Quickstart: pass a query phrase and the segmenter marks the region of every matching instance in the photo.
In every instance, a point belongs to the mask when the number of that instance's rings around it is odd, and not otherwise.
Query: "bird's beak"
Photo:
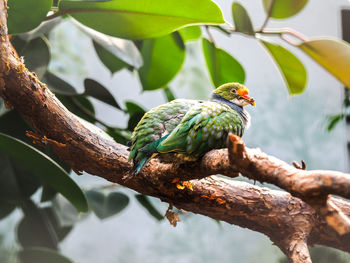
[[[248,96],[249,92],[248,88],[244,87],[237,89],[237,93],[242,97],[250,104],[253,106],[256,106],[255,101],[254,99]]]

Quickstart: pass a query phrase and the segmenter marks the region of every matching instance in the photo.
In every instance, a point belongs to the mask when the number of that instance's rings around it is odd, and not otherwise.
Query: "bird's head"
[[[249,92],[249,90],[243,85],[239,83],[227,83],[220,86],[213,91],[213,95],[214,94],[223,98],[237,105],[241,106],[245,106],[249,104],[255,106],[255,102],[254,99],[248,96]]]

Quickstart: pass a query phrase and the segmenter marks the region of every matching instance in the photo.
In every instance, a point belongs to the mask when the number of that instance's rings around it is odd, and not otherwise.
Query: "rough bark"
[[[154,196],[179,208],[260,232],[268,236],[289,258],[291,262],[311,262],[307,246],[318,244],[336,248],[350,252],[350,239],[348,219],[350,215],[350,203],[342,200],[329,197],[329,194],[335,194],[346,198],[350,197],[350,182],[349,175],[332,171],[306,171],[295,168],[258,150],[246,148],[240,138],[229,136],[229,151],[222,149],[209,152],[198,162],[187,165],[164,164],[154,159],[137,175],[128,180],[122,179],[129,174],[132,165],[128,160],[128,151],[126,147],[113,141],[96,127],[92,128],[67,110],[60,102],[37,77],[34,73],[28,71],[11,47],[7,34],[6,19],[6,1],[0,1],[0,95],[9,107],[15,108],[35,129],[35,138],[48,145],[77,172],[84,171],[122,185],[146,195]],[[221,174],[231,177],[236,177],[238,172],[251,179],[272,183],[286,190],[288,192],[272,190],[250,184],[210,175]],[[190,179],[190,185],[182,182]],[[179,189],[179,184],[185,186],[183,190]],[[173,178],[179,178],[178,182]]]
[[[343,235],[350,232],[350,221],[330,198],[330,194],[334,194],[349,199],[350,195],[350,175],[335,171],[317,170],[307,171],[303,169],[293,167],[278,159],[261,152],[259,149],[249,149],[245,147],[244,143],[240,137],[230,134],[228,141],[229,157],[232,168],[240,172],[245,176],[251,179],[273,184],[287,191],[293,195],[302,199],[314,208],[327,222],[331,226],[340,234]]]

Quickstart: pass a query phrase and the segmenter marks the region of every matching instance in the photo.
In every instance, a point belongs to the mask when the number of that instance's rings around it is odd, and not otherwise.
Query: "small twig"
[[[221,26],[212,26],[210,27],[215,28],[217,29],[226,35],[229,36],[233,33],[236,32],[234,28],[232,27],[233,28],[229,27],[231,28],[225,28]]]
[[[209,41],[215,45],[215,42],[213,37],[210,31],[209,26],[206,25],[206,27],[205,25],[206,31],[208,35]]]
[[[293,161],[293,163],[292,163],[295,168],[302,170],[306,170],[306,164],[304,160],[301,160],[301,166],[297,161]]]
[[[308,38],[299,32],[293,29],[289,28],[283,28],[279,29],[265,29],[261,31],[257,31],[256,33],[267,35],[271,34],[272,35],[276,35],[280,36],[283,40],[290,44],[294,46],[298,46],[298,43],[294,41],[287,37],[287,35],[293,36],[293,37],[297,38],[303,42],[307,42],[308,40]]]
[[[275,0],[271,0],[269,8],[268,8],[266,17],[261,27],[260,32],[262,32],[267,25],[268,22],[272,13],[273,8],[274,6]]]

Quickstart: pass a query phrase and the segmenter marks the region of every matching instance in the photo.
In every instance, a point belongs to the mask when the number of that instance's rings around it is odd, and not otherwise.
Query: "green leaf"
[[[305,67],[295,55],[283,47],[278,44],[273,42],[270,40],[262,40],[260,41],[263,45],[268,51],[275,61],[278,66],[283,77],[286,83],[289,93],[293,95],[302,93],[305,90],[307,81],[307,73]]]
[[[40,80],[41,77],[42,78],[47,70],[48,65],[50,61],[50,57],[51,57],[48,44],[47,41],[40,37],[33,40],[29,42],[26,46],[22,55],[24,56],[26,65],[28,69],[36,73]]]
[[[151,215],[157,220],[160,221],[164,219],[164,217],[153,205],[150,201],[148,197],[144,195],[140,194],[136,194],[135,196],[137,200],[149,213]]]
[[[51,205],[51,207],[46,207],[41,209],[41,211],[46,217],[50,222],[56,234],[57,238],[57,239],[60,243],[70,232],[73,228],[73,226],[71,225],[66,226],[61,224],[58,217],[55,213],[54,209]]]
[[[202,42],[203,50],[206,62],[207,67],[209,71],[212,82],[217,87],[223,84],[230,82],[235,82],[244,83],[245,79],[245,72],[243,68],[239,62],[224,50],[218,48],[212,43],[206,39],[203,39]]]
[[[46,71],[45,75],[43,76],[42,80],[52,92],[63,95],[75,95],[79,94],[75,88],[65,81],[59,77],[49,71]]]
[[[126,128],[130,131],[133,131],[137,124],[146,112],[143,108],[136,104],[130,101],[125,102],[126,110],[129,114],[128,127]]]
[[[8,12],[8,24],[9,34],[14,34],[26,32],[35,28],[44,20],[52,5],[52,0],[12,0],[8,2],[9,9]]]
[[[112,192],[108,194],[100,191],[94,190],[85,191],[91,208],[100,219],[104,219],[110,217],[119,213],[127,206],[129,202],[129,197],[124,194],[116,192]]]
[[[23,202],[22,209],[25,216],[22,219],[18,225],[17,230],[17,238],[22,247],[39,246],[50,248],[56,250],[58,247],[58,239],[50,220],[44,212],[40,209],[30,200],[25,200],[27,201]]]
[[[28,143],[31,143],[32,141],[30,138],[25,135],[27,131],[32,129],[30,127],[23,119],[15,110],[12,110],[7,112],[0,117],[0,132],[1,132],[14,137]]]
[[[71,167],[64,161],[58,157],[56,153],[55,153],[51,147],[41,148],[43,147],[38,147],[39,150],[42,149],[42,152],[48,156],[61,166],[69,175],[72,170]]]
[[[101,61],[109,70],[112,74],[124,68],[128,67],[128,65],[124,62],[115,56],[110,52],[96,42],[94,41],[93,40],[93,44],[96,52],[98,56]]]
[[[302,10],[306,4],[307,4],[308,0],[268,0],[263,0],[263,5],[266,12],[267,13],[270,8],[271,4],[272,1],[273,1],[273,6],[272,8],[270,17],[277,19],[282,19],[290,17],[296,14]]]
[[[328,116],[327,120],[328,119],[327,131],[329,132],[334,129],[337,124],[342,120],[344,119],[345,115],[342,113],[334,115]]]
[[[176,99],[173,93],[169,87],[167,87],[163,89],[163,91],[166,97],[168,102],[169,102]]]
[[[130,116],[129,121],[128,119],[128,124],[127,128],[129,131],[133,131],[134,129],[137,125],[141,119],[143,117],[144,113],[139,112],[137,113],[136,113]]]
[[[17,161],[25,167],[59,192],[64,196],[81,212],[86,212],[88,209],[87,202],[84,194],[79,187],[59,165],[50,158],[26,143],[7,135],[0,133],[0,151]]]
[[[107,51],[112,54],[119,59],[137,69],[142,66],[142,58],[140,53],[136,46],[132,41],[114,37],[104,34],[83,25],[77,22],[73,23],[83,32],[92,38],[94,42],[98,43],[101,46]]]
[[[319,64],[346,86],[350,89],[350,44],[344,41],[336,39],[328,39],[315,39],[299,44],[299,48],[302,50],[312,58]]]
[[[184,45],[181,38],[176,33],[159,38],[147,40],[144,41],[141,49],[141,53],[143,58],[144,64],[139,70],[139,74],[143,89],[144,90],[153,90],[161,88],[168,84],[176,75],[182,67],[185,56],[185,52]]]
[[[0,117],[0,132],[7,134],[29,144],[32,144],[32,139],[25,135],[27,131],[33,130],[27,123],[15,110],[11,110],[5,114]],[[41,151],[50,157],[69,173],[71,169],[63,160],[59,159],[55,153],[48,147],[45,148],[41,147],[36,147],[34,144],[34,147]],[[30,178],[29,180],[35,180]],[[29,177],[28,175],[25,177]]]
[[[120,110],[122,110],[121,108],[113,96],[106,88],[96,81],[88,78],[84,80],[85,92],[85,94],[93,97],[114,107]]]
[[[59,4],[59,10],[64,13],[69,13],[77,20],[83,24],[96,30],[109,35],[129,39],[138,39],[153,38],[166,35],[184,26],[200,24],[221,24],[225,22],[220,9],[215,3],[209,0],[170,0],[166,1],[160,0],[115,0],[103,2],[91,1],[75,1],[61,0]]]
[[[28,32],[24,33],[18,35],[21,39],[26,41],[30,41],[43,35],[47,34],[54,28],[59,24],[60,24],[63,19],[61,17],[57,17],[57,18],[50,20],[42,22],[39,26],[32,30]]]
[[[46,184],[42,186],[42,192],[40,202],[45,202],[50,201],[57,195],[57,191],[50,186]]]
[[[240,4],[236,2],[235,1],[232,5],[232,13],[236,30],[243,33],[251,35],[255,35],[254,30],[250,18],[245,8]]]
[[[131,115],[136,114],[134,113],[138,113],[140,112],[144,114],[146,112],[144,108],[143,108],[137,104],[131,101],[126,101],[125,103],[126,111]]]
[[[184,42],[188,42],[196,40],[200,38],[201,36],[201,30],[199,26],[192,26],[188,27],[182,28],[179,30],[178,31],[182,38]]]
[[[28,198],[35,193],[40,186],[40,180],[20,164],[7,156],[4,153],[0,152],[0,200],[2,201],[9,202],[16,205],[20,204],[23,200]]]
[[[40,37],[32,40],[28,42],[22,40],[17,37],[13,43],[15,48],[19,55],[24,57],[26,66],[29,70],[35,72],[39,78],[42,78],[47,70],[48,65],[50,61],[50,54],[49,47],[47,42],[45,38]]]
[[[64,227],[71,227],[75,225],[82,217],[86,216],[90,213],[80,214],[79,214],[76,208],[61,195],[59,193],[52,201],[52,208],[55,216],[58,222],[59,226]]]
[[[55,251],[50,249],[39,247],[29,247],[22,250],[18,253],[20,259],[22,263],[34,263],[32,262],[39,263],[74,263],[70,259]]]

